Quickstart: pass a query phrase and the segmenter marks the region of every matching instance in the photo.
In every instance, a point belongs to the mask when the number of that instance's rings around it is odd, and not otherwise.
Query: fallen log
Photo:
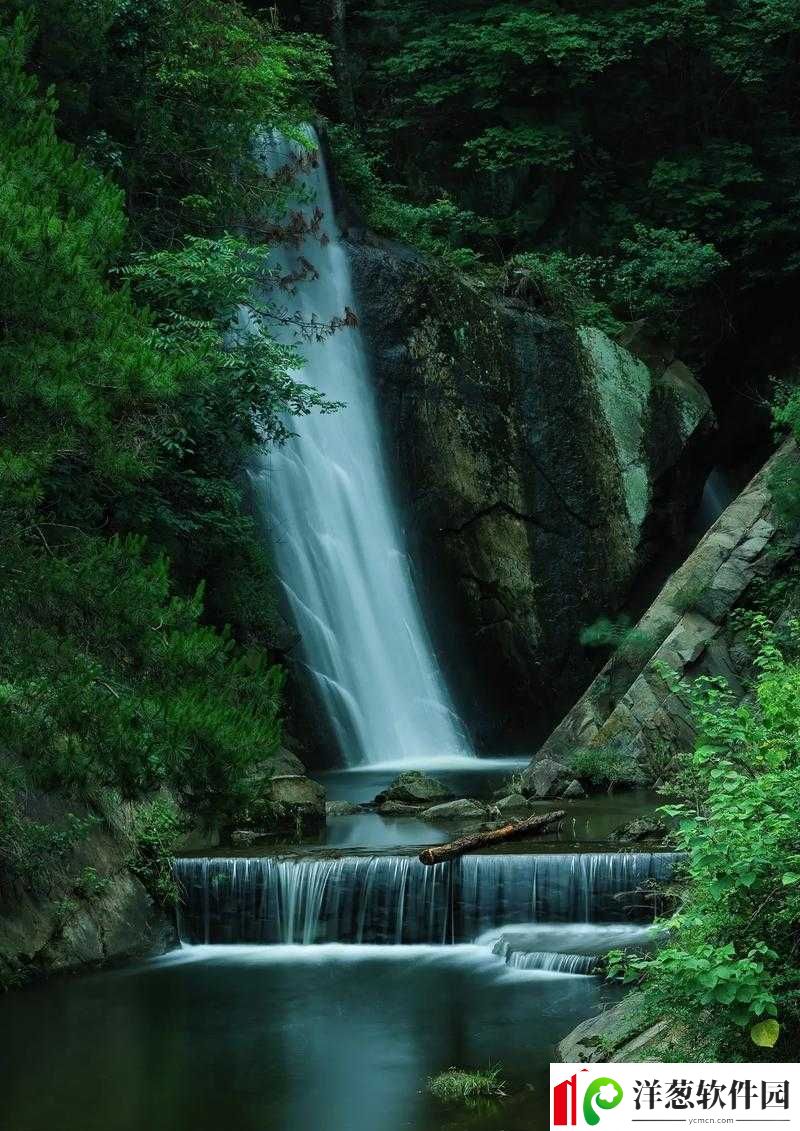
[[[558,810],[543,814],[539,814],[518,822],[513,822],[493,830],[467,835],[450,842],[424,849],[419,856],[420,862],[425,865],[431,865],[458,857],[471,850],[505,841],[539,833],[565,816],[565,811]]]

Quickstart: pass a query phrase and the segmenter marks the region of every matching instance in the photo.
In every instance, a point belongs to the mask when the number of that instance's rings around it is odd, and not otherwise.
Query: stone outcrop
[[[646,364],[596,330],[576,331],[513,300],[495,298],[430,265],[405,248],[362,242],[349,246],[360,319],[370,352],[385,426],[388,463],[395,469],[410,546],[434,615],[432,628],[462,711],[479,737],[494,749],[544,733],[594,674],[593,660],[579,644],[579,630],[599,615],[620,608],[642,566],[665,539],[679,537],[700,496],[709,452],[702,441],[714,423],[708,398],[689,372],[673,361]]]
[[[487,814],[486,807],[471,799],[464,798],[438,804],[424,810],[421,814],[422,819],[431,821],[470,820],[483,820]]]
[[[374,804],[381,806],[388,802],[394,802],[409,806],[430,805],[435,802],[453,799],[453,793],[437,779],[419,771],[408,771],[398,775],[387,788],[376,796]]]
[[[673,753],[692,746],[694,735],[689,709],[680,694],[672,690],[662,674],[665,668],[690,679],[702,674],[725,676],[735,690],[743,690],[742,678],[749,668],[749,656],[728,626],[728,615],[736,605],[747,602],[748,591],[756,579],[768,578],[780,568],[781,561],[797,544],[797,535],[781,530],[770,486],[800,460],[794,442],[786,442],[712,526],[681,567],[669,579],[649,609],[583,695],[546,741],[522,779],[533,788],[545,769],[558,759],[567,763],[576,749],[606,748],[630,759],[653,781]]]
[[[302,761],[291,751],[282,746],[277,752],[266,758],[252,770],[251,775],[255,798],[246,827],[237,831],[242,845],[249,829],[251,843],[259,843],[286,837],[301,837],[318,832],[326,824],[326,793],[323,786],[309,777]],[[255,832],[258,836],[258,841],[251,839]]]
[[[173,923],[156,904],[131,866],[133,806],[121,804],[118,798],[98,799],[99,809],[92,810],[57,793],[45,793],[29,786],[25,791],[24,808],[26,819],[54,831],[69,829],[72,821],[93,818],[89,834],[74,839],[74,846],[48,863],[42,872],[22,880],[0,873],[0,986],[39,977],[161,953],[177,942]]]
[[[562,1039],[557,1048],[557,1056],[563,1063],[634,1062],[659,1059],[658,1050],[668,1040],[671,1022],[663,1020],[653,1022],[645,1017],[642,993],[629,993],[617,1004],[580,1024]]]

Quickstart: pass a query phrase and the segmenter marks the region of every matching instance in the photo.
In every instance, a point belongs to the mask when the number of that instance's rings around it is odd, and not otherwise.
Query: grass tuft
[[[445,1102],[466,1101],[480,1097],[505,1096],[505,1082],[501,1079],[501,1068],[489,1066],[486,1070],[469,1071],[452,1067],[428,1080],[428,1090],[437,1098]]]

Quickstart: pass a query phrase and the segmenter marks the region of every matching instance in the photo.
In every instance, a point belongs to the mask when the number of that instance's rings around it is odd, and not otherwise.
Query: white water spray
[[[399,763],[416,767],[439,765],[474,756],[461,724],[455,714],[433,652],[412,579],[381,448],[381,438],[364,344],[357,326],[347,326],[320,342],[300,344],[305,363],[301,380],[347,406],[332,416],[315,413],[292,423],[296,436],[261,460],[255,479],[274,549],[277,570],[301,638],[300,653],[318,699],[333,727],[344,762],[349,766]],[[320,149],[311,162],[305,161],[299,178],[311,192],[312,202],[303,206],[307,230],[296,243],[273,252],[269,261],[288,276],[307,275],[292,294],[279,295],[279,301],[290,310],[323,322],[355,310],[349,267],[335,224],[329,184]],[[275,134],[263,140],[263,161],[271,173],[297,163],[300,147]],[[315,208],[321,210],[322,222],[314,223]],[[309,278],[308,263],[318,275]]]

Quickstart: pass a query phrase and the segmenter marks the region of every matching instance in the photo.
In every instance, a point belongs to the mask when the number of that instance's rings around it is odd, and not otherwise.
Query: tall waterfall
[[[179,859],[174,862],[175,877],[182,895],[179,918],[181,940],[188,943],[326,943],[444,944],[474,941],[491,928],[516,924],[545,923],[610,923],[650,917],[654,907],[642,890],[671,873],[675,858],[671,853],[589,853],[581,854],[472,856],[427,867],[411,856],[344,857],[336,859],[217,858]]]
[[[347,407],[333,415],[314,414],[292,423],[297,434],[284,447],[264,457],[254,477],[270,532],[278,573],[301,637],[301,656],[320,702],[334,730],[346,765],[404,762],[416,767],[473,753],[451,704],[433,652],[413,583],[381,447],[381,437],[364,344],[358,326],[348,326],[319,342],[299,344],[305,363],[301,379]],[[336,228],[328,179],[321,150],[298,164],[303,149],[276,134],[263,139],[263,161],[271,173],[292,164],[312,201],[301,206],[306,223],[292,225],[293,232],[306,229],[296,242],[274,253],[271,261],[290,277],[307,273],[295,291],[278,298],[286,309],[323,322],[356,309],[347,257]],[[309,278],[308,263],[318,275]]]

